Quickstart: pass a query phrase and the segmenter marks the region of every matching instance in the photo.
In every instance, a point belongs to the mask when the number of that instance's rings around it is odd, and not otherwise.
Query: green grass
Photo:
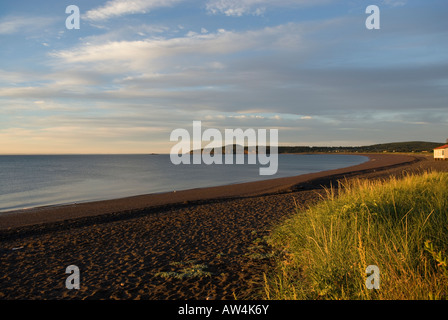
[[[200,264],[195,260],[191,260],[184,262],[170,262],[170,266],[179,270],[175,271],[171,271],[159,272],[154,275],[157,277],[161,277],[166,279],[171,278],[181,279],[192,278],[196,278],[209,277],[213,274],[204,270],[208,268],[208,266],[204,264]]]
[[[408,175],[402,179],[392,178],[386,181],[353,180],[342,182],[336,191],[332,189],[327,189],[327,198],[307,210],[300,210],[290,219],[274,230],[269,242],[278,253],[275,270],[265,276],[265,299],[375,299],[396,300],[419,299],[446,299],[448,292],[448,276],[446,259],[448,248],[448,173],[424,173],[420,175]],[[377,265],[380,271],[380,287],[378,290],[366,288],[366,268],[370,265]]]

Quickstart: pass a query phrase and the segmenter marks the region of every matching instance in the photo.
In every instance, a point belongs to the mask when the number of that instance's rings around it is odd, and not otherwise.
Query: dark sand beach
[[[373,154],[369,155],[370,161],[353,167],[286,178],[227,186],[182,191],[73,205],[42,208],[19,212],[0,214],[0,299],[8,300],[23,299],[144,299],[157,300],[190,299],[194,300],[217,299],[259,299],[263,283],[263,272],[267,271],[272,262],[263,255],[270,250],[264,242],[263,237],[268,235],[272,227],[294,213],[296,205],[305,207],[319,200],[324,192],[322,186],[337,185],[337,180],[350,177],[379,178],[428,169],[448,171],[448,162],[437,162],[426,156]],[[69,290],[65,287],[66,269],[70,265],[79,266],[81,277],[79,290]],[[195,265],[196,272],[204,272],[202,277],[180,278],[184,271]]]

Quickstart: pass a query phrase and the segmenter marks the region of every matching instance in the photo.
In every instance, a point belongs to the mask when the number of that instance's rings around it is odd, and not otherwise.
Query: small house
[[[434,159],[437,160],[447,160],[448,158],[448,144],[443,146],[442,146],[434,149]]]

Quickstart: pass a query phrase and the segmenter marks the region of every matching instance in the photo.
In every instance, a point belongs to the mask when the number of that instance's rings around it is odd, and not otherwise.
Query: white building
[[[434,159],[437,160],[447,160],[448,158],[448,145],[445,145],[434,149]]]

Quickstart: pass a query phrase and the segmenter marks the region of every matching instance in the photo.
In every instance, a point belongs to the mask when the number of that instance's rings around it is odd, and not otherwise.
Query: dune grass
[[[373,181],[357,179],[341,182],[337,189],[327,189],[327,197],[316,205],[307,209],[298,209],[295,215],[274,230],[269,242],[278,254],[275,269],[272,273],[265,275],[265,298],[278,300],[283,299],[340,299],[359,300],[382,299],[387,300],[446,299],[448,292],[448,277],[446,256],[448,252],[448,173],[434,173],[429,172],[416,175],[408,175],[401,179],[395,178]],[[367,274],[365,269],[370,265],[377,265],[380,271],[380,289],[368,289],[366,285]]]

